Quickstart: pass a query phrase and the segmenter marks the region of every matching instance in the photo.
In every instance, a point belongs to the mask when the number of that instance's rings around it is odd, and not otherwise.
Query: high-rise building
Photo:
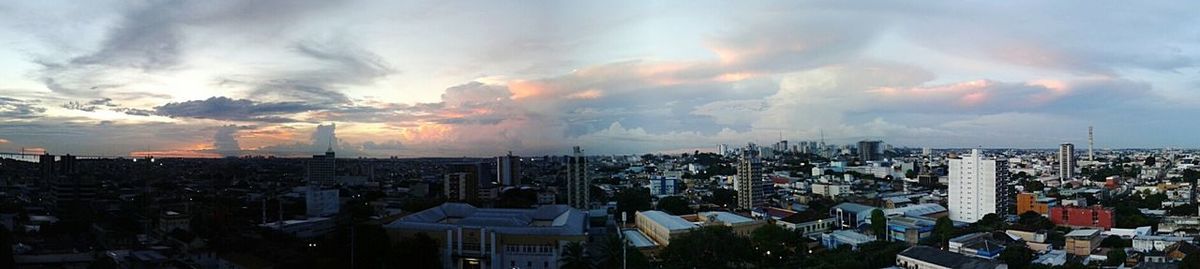
[[[735,189],[737,192],[737,209],[750,210],[761,207],[765,205],[765,193],[762,182],[762,161],[756,156],[754,151],[742,151],[737,168],[737,174],[735,184]]]
[[[56,175],[55,170],[55,156],[50,154],[47,152],[39,156],[39,166],[41,177],[43,181],[48,183],[49,181],[54,179]]]
[[[323,155],[315,155],[308,161],[306,179],[310,185],[323,186],[333,186],[336,182],[336,158],[331,146]]]
[[[576,145],[573,149],[573,155],[568,157],[567,166],[567,191],[568,205],[581,210],[586,210],[590,209],[590,179],[588,176],[586,156],[583,155],[583,150]]]
[[[717,152],[715,152],[719,155],[725,156],[727,153],[728,155],[729,147],[727,144],[719,144],[717,147]]]
[[[1058,155],[1059,167],[1059,173],[1060,179],[1064,181],[1074,179],[1074,169],[1076,166],[1076,161],[1074,155],[1075,148],[1073,144],[1069,143],[1062,143],[1060,147]]]
[[[859,159],[862,161],[876,161],[881,160],[881,147],[882,141],[868,141],[864,140],[858,142]]]
[[[485,178],[486,163],[472,162],[449,164],[444,175],[443,190],[446,197],[449,201],[475,201],[479,194],[480,179]]]
[[[1089,165],[1090,165],[1094,164],[1095,158],[1094,160],[1093,147],[1094,146],[1093,127],[1089,125],[1088,130],[1088,157]]]
[[[987,214],[994,213],[1002,216],[1009,215],[1014,207],[1012,203],[1013,189],[1009,184],[1010,179],[1007,162],[1002,159],[993,159],[985,158],[978,149],[973,149],[971,153],[960,158],[949,160],[949,202],[949,218],[952,220],[972,223],[980,219]]]
[[[521,161],[520,157],[514,156],[509,151],[508,155],[496,157],[496,182],[505,186],[514,186],[522,184],[521,179]]]

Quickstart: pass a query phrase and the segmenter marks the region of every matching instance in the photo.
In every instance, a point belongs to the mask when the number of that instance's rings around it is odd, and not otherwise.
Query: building
[[[306,215],[309,217],[325,217],[334,215],[338,213],[340,209],[339,189],[320,189],[311,187],[306,189],[305,195]]]
[[[737,208],[743,210],[751,210],[765,206],[766,202],[765,197],[765,191],[763,187],[762,161],[750,151],[743,151],[739,160],[735,185],[735,189],[737,192]]]
[[[888,218],[886,226],[889,240],[894,241],[906,242],[911,245],[917,244],[922,240],[930,236],[935,225],[936,221],[932,219],[921,217],[893,216]]]
[[[89,176],[62,176],[53,181],[52,186],[53,203],[56,211],[61,214],[64,219],[73,219],[86,211],[97,197],[97,193],[100,187],[100,182]]]
[[[1050,216],[1050,209],[1056,206],[1057,202],[1055,198],[1049,197],[1043,197],[1037,194],[1031,193],[1019,193],[1016,198],[1016,204],[1017,204],[1015,213],[1019,215],[1030,211],[1035,212],[1044,216]]]
[[[836,219],[825,214],[814,210],[806,210],[808,211],[799,212],[788,217],[777,220],[776,224],[800,233],[804,236],[808,237],[824,233],[830,231],[837,222]]]
[[[878,161],[882,159],[881,148],[882,141],[868,141],[864,140],[858,142],[858,149],[859,157],[860,161]]]
[[[307,170],[306,179],[310,185],[323,186],[331,186],[335,184],[337,180],[336,175],[336,159],[335,154],[331,147],[322,155],[313,155],[307,164]]]
[[[1065,235],[1066,239],[1064,249],[1070,254],[1078,256],[1087,256],[1091,254],[1092,250],[1099,246],[1102,239],[1100,230],[1094,229],[1078,229],[1080,230],[1075,230]]]
[[[530,209],[508,209],[476,208],[468,204],[458,203],[444,203],[444,204],[400,218],[383,226],[394,242],[423,233],[438,242],[442,263],[445,268],[558,268],[563,248],[568,243],[586,241],[588,226],[586,213],[566,205],[545,205]]]
[[[876,241],[876,237],[860,233],[850,230],[837,230],[832,232],[823,234],[821,236],[821,243],[824,248],[829,249],[835,249],[840,246],[848,246],[852,249],[857,250],[860,245]]]
[[[718,211],[712,211],[708,212],[701,212],[694,215],[697,222],[703,226],[725,226],[731,228],[734,233],[742,236],[749,237],[754,230],[766,224],[766,221],[745,217],[734,213]]]
[[[1059,176],[1062,181],[1070,180],[1074,178],[1074,168],[1076,167],[1075,150],[1074,145],[1070,143],[1064,143],[1060,145],[1058,156],[1059,165],[1058,168]]]
[[[496,157],[496,182],[501,185],[506,186],[515,186],[523,184],[522,180],[521,165],[521,161],[520,157],[515,156],[514,157],[510,151],[507,156],[500,156]]]
[[[662,197],[675,195],[679,193],[677,187],[680,179],[672,177],[656,176],[649,180],[650,184],[649,185],[651,194],[658,197]]]
[[[830,216],[835,217],[835,229],[856,229],[861,225],[866,225],[866,219],[870,217],[872,212],[878,208],[855,203],[847,203],[841,203],[830,208]]]
[[[312,238],[324,235],[335,230],[336,226],[336,222],[330,218],[320,217],[318,218],[310,218],[299,220],[287,220],[261,224],[258,226],[265,228],[276,230],[300,238]]]
[[[1001,242],[992,238],[990,233],[981,232],[962,235],[948,240],[948,246],[947,250],[952,253],[956,253],[967,256],[988,259],[996,259],[1004,249],[1005,245]]]
[[[1071,206],[1067,207],[1051,207],[1050,220],[1057,225],[1078,228],[1097,228],[1107,230],[1114,227],[1114,215],[1112,210],[1098,206],[1086,207],[1078,207]]]
[[[1008,267],[1005,264],[990,260],[959,255],[946,251],[926,246],[913,246],[898,254],[896,258],[896,266],[900,268],[911,269],[1003,269]]]
[[[588,175],[586,155],[585,157],[581,148],[576,145],[573,149],[573,156],[568,157],[567,166],[567,193],[568,205],[583,210],[590,209],[590,191],[591,181]]]
[[[810,185],[811,193],[831,198],[834,198],[844,194],[853,194],[852,190],[850,185],[846,184],[834,184],[818,183],[814,183]]]
[[[671,215],[661,211],[650,210],[652,211],[640,211],[635,214],[635,225],[641,232],[661,246],[667,246],[672,238],[688,232],[692,229],[699,227],[699,225],[686,220],[678,216]]]
[[[961,158],[949,160],[948,188],[949,196],[948,204],[949,208],[949,218],[955,221],[973,223],[987,214],[1009,215],[1013,207],[1011,201],[1013,188],[1009,184],[1009,177],[1008,166],[1006,160],[984,158],[978,149],[973,149],[970,154],[966,155]]]
[[[443,187],[443,192],[448,201],[475,201],[479,194],[479,190],[481,174],[480,164],[476,163],[461,163],[449,165],[444,176]]]
[[[164,211],[159,215],[158,231],[165,233],[169,233],[177,229],[185,231],[190,231],[190,221],[191,217],[189,214],[172,211]]]
[[[1181,242],[1193,243],[1193,237],[1181,236],[1162,236],[1140,235],[1134,237],[1132,240],[1132,248],[1140,252],[1161,251],[1166,251],[1171,246]]]

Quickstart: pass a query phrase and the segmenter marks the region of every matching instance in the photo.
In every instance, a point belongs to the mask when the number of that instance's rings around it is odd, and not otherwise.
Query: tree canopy
[[[672,239],[670,244],[660,252],[661,264],[663,268],[694,269],[739,268],[746,268],[758,260],[751,242],[748,238],[736,235],[731,228],[723,226],[706,226],[691,231]]]

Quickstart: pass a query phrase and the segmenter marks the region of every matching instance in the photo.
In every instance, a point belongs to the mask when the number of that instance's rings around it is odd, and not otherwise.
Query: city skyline
[[[0,3],[0,151],[45,150],[53,154],[213,157],[245,155],[310,156],[334,147],[339,157],[438,156],[564,155],[576,144],[591,154],[629,154],[714,148],[719,144],[771,143],[780,139],[846,144],[879,139],[896,146],[944,148],[1056,148],[1061,142],[1087,146],[1090,126],[1095,126],[1095,148],[1200,147],[1189,134],[1200,132],[1193,119],[1200,111],[1200,19],[1189,12],[1197,3],[1139,3],[1135,6],[1086,2],[927,3],[701,2],[686,7],[652,2],[564,3],[325,1],[192,2],[172,1],[67,3]]]

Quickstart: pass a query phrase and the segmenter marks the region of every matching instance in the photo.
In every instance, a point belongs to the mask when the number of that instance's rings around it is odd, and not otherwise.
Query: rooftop
[[[1001,264],[994,261],[978,258],[969,257],[946,251],[926,246],[914,246],[898,254],[898,256],[908,257],[909,258],[931,263],[948,268],[973,269],[979,269],[986,268],[990,269],[999,267]]]
[[[530,209],[477,208],[466,203],[445,203],[438,206],[403,217],[384,226],[389,229],[401,229],[439,231],[462,226],[479,227],[485,227],[502,234],[545,235],[584,235],[586,213],[565,205],[545,205]]]
[[[644,248],[653,247],[657,245],[654,241],[651,240],[645,235],[640,231],[636,229],[627,229],[622,231],[624,238],[629,241],[629,244],[637,248]]]
[[[736,224],[749,223],[754,221],[754,219],[748,218],[743,216],[728,212],[718,211],[713,211],[709,212],[703,212],[699,214],[704,216],[711,221],[715,220],[726,224]]]
[[[645,216],[650,220],[672,231],[692,229],[697,227],[697,225],[678,216],[671,215],[661,211],[649,210],[651,211],[642,211],[637,213]]]
[[[1069,237],[1088,237],[1093,236],[1099,234],[1100,230],[1094,229],[1080,229],[1078,230],[1074,230],[1064,236]]]
[[[869,212],[877,208],[857,203],[844,202],[837,205],[832,208],[835,209],[840,209],[844,211],[848,211],[858,213]]]

